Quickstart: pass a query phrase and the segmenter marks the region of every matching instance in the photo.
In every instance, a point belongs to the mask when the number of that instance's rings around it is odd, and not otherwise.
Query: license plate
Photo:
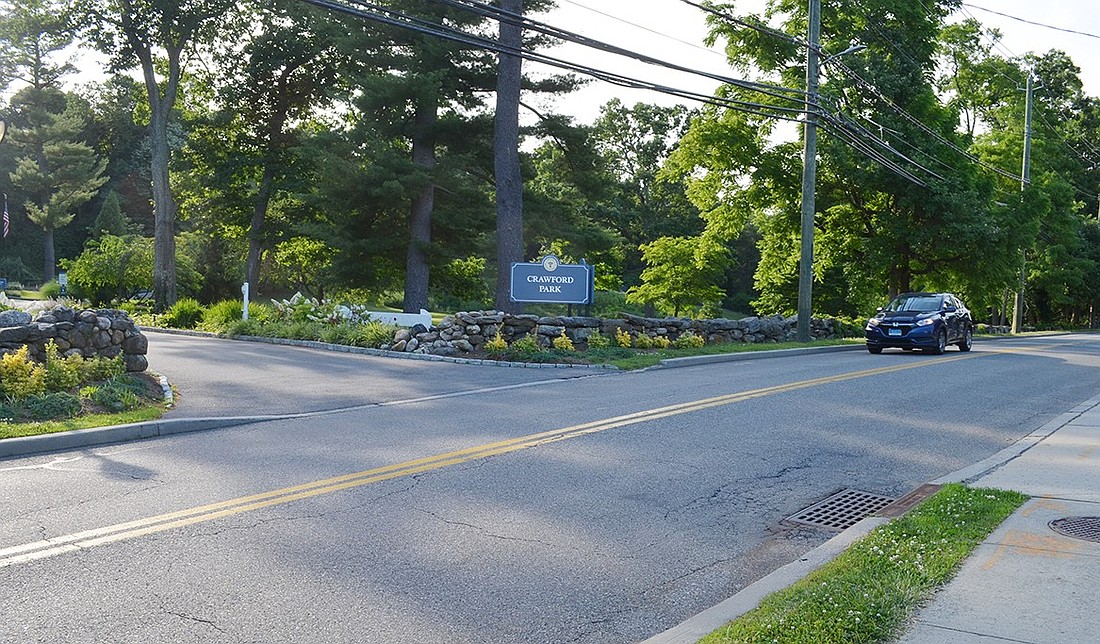
[[[891,336],[901,336],[902,334],[901,329],[897,328],[892,328],[888,329],[888,335]]]

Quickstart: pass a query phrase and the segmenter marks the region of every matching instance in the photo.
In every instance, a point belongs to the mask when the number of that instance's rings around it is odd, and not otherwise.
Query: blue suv
[[[873,354],[880,354],[884,348],[899,348],[905,350],[920,349],[928,353],[943,354],[949,345],[957,345],[960,351],[968,351],[972,348],[973,324],[971,313],[958,298],[949,293],[934,293],[921,292],[900,294],[885,307],[878,309],[876,315],[869,320],[865,328],[867,350]]]

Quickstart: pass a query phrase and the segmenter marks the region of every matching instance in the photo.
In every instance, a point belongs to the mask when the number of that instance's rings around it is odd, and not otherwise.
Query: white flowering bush
[[[315,298],[304,297],[300,292],[296,292],[289,300],[271,300],[274,313],[274,319],[280,321],[307,321],[312,317],[321,315],[321,302]]]

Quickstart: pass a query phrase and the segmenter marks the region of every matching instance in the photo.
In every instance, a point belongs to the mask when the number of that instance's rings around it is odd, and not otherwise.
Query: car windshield
[[[914,295],[910,296],[900,296],[892,301],[885,309],[889,311],[902,311],[933,312],[941,310],[942,306],[942,301],[939,296],[919,295]]]

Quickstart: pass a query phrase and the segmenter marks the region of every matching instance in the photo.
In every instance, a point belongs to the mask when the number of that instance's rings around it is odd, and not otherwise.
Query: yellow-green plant
[[[44,368],[30,359],[28,346],[24,345],[15,352],[6,354],[0,357],[0,389],[6,394],[17,400],[30,396],[44,393],[46,389],[46,372]]]
[[[629,333],[620,328],[616,328],[615,338],[618,345],[623,348],[630,348],[632,345],[632,339]]]
[[[645,333],[639,333],[635,339],[634,344],[636,348],[643,349],[650,349],[653,345],[652,339]]]
[[[571,338],[567,337],[565,330],[563,329],[560,335],[552,340],[554,348],[565,351],[575,351],[575,346]]]
[[[696,348],[703,347],[706,343],[705,338],[697,335],[690,331],[688,331],[682,335],[673,343],[675,347],[679,349]]]
[[[495,335],[485,343],[484,347],[486,351],[492,354],[499,354],[504,352],[509,347],[502,335],[502,325],[498,325]]]
[[[652,343],[653,347],[662,349],[666,349],[670,347],[671,342],[667,336],[657,336],[652,339]]]
[[[44,366],[45,370],[45,384],[46,390],[51,392],[64,391],[74,388],[81,384],[83,368],[83,358],[78,353],[65,358],[60,356],[58,347],[55,341],[51,339],[45,346],[46,361]]]

